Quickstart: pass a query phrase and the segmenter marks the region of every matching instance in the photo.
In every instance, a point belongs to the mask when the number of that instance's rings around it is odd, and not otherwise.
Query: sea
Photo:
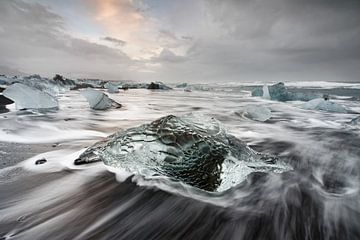
[[[360,83],[310,82],[287,82],[288,89],[298,92],[326,94],[330,96],[330,101],[344,107],[346,112],[332,112],[316,109],[304,109],[304,102],[298,100],[282,102],[252,96],[251,91],[257,86],[262,87],[263,83],[192,84],[190,89],[176,88],[165,90],[131,89],[117,93],[106,93],[110,98],[121,104],[121,108],[102,111],[90,109],[88,103],[79,90],[63,92],[58,97],[59,109],[48,111],[28,110],[18,111],[13,104],[8,107],[9,111],[0,114],[0,142],[9,146],[0,152],[0,166],[2,159],[15,157],[20,158],[13,163],[0,168],[0,239],[141,239],[145,240],[156,239],[254,239],[279,240],[302,239],[352,240],[360,239],[360,123],[351,120],[360,116]],[[282,172],[255,171],[235,173],[243,180],[222,191],[206,191],[177,180],[162,176],[151,178],[139,172],[127,172],[123,169],[111,169],[101,162],[74,166],[74,160],[89,147],[113,133],[146,124],[168,115],[183,116],[189,114],[216,119],[225,131],[239,139],[255,152],[274,156],[289,168]],[[35,146],[52,145],[50,149],[25,159],[10,146],[14,144]],[[252,106],[262,106],[271,111],[271,116],[264,121],[259,121],[248,116],[244,109]]]

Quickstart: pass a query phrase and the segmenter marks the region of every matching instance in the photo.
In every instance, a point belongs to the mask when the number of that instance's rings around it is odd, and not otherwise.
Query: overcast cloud
[[[49,76],[58,73],[71,77],[94,77],[108,79],[131,79],[141,81],[157,80],[167,82],[214,82],[289,81],[294,80],[319,81],[360,81],[360,1],[350,0],[200,0],[169,1],[165,0],[76,0],[72,1],[14,0],[2,0],[0,4],[0,67],[28,73],[38,73]]]

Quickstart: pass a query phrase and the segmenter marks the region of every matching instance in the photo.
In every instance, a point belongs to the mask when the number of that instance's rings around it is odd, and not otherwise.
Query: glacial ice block
[[[122,105],[118,103],[111,99],[105,94],[99,91],[94,90],[90,89],[87,89],[81,92],[81,93],[87,100],[91,108],[95,110],[105,110],[111,108],[120,108],[121,106]]]
[[[119,93],[119,89],[117,85],[116,85],[112,83],[108,82],[104,85],[105,89],[106,87],[109,93]]]
[[[302,104],[302,106],[304,109],[313,110],[318,110],[330,112],[341,113],[347,113],[347,110],[341,105],[337,103],[330,101],[325,100],[321,98],[317,98]]]
[[[257,96],[261,97],[268,99],[279,101],[293,101],[298,100],[303,101],[307,101],[320,97],[320,96],[321,95],[312,93],[304,92],[297,92],[289,91],[286,87],[284,83],[280,82],[279,83],[272,85],[268,87],[265,84],[262,88],[260,87],[255,88],[252,92],[252,96]]]
[[[249,118],[257,121],[261,121],[263,122],[271,118],[271,110],[268,108],[263,106],[253,105],[247,105],[244,110],[245,116]]]
[[[44,92],[39,90],[20,83],[16,83],[11,85],[4,90],[3,95],[10,99],[14,101],[17,109],[43,109],[58,108],[58,102],[56,98]]]
[[[97,143],[85,151],[75,161],[76,165],[100,161],[113,168],[117,168],[132,174],[142,175],[149,179],[161,176],[176,180],[207,191],[223,191],[243,181],[252,172],[281,172],[290,170],[290,167],[283,164],[277,159],[268,157],[254,151],[243,142],[235,137],[227,133],[220,123],[215,119],[201,115],[195,116],[191,114],[180,117],[169,115],[156,120],[148,124],[118,132]]]

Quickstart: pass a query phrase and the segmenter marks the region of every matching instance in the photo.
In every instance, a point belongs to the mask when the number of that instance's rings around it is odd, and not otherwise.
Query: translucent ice
[[[119,89],[118,85],[112,84],[114,83],[107,82],[104,86],[106,89],[107,87],[108,92],[111,93],[119,93]]]
[[[269,99],[279,101],[293,101],[297,100],[304,101],[308,101],[321,96],[318,94],[303,92],[295,92],[289,91],[286,87],[284,83],[280,82],[279,83],[272,85],[268,87],[265,84],[262,89],[261,87],[255,88],[252,92],[252,96],[261,96],[267,99]]]
[[[121,106],[122,105],[118,103],[111,99],[105,94],[99,91],[94,90],[90,89],[87,89],[81,92],[81,93],[87,100],[91,108],[95,110],[105,110],[113,107],[114,108],[120,108]]]
[[[267,169],[282,172],[290,169],[272,158],[270,162],[265,158],[251,149],[243,142],[233,136],[228,134],[217,120],[203,116],[188,115],[181,117],[169,115],[144,125],[115,133],[104,140],[87,149],[79,158],[75,160],[75,164],[81,164],[98,161],[103,161],[106,165],[123,170],[130,173],[143,175],[148,179],[164,176],[208,191],[225,190],[243,181],[249,173]]]
[[[266,84],[263,86],[263,96],[261,96],[265,99],[271,100],[269,99],[271,99],[268,87]]]
[[[16,83],[11,85],[4,90],[3,95],[10,99],[14,101],[17,109],[39,109],[58,108],[58,101],[52,96],[47,93],[20,83]]]
[[[271,110],[268,108],[263,106],[255,105],[249,105],[244,108],[244,110],[245,116],[251,119],[258,121],[265,121],[271,118]]]
[[[321,98],[316,98],[318,99],[314,99],[303,104],[302,106],[304,109],[313,110],[320,110],[330,112],[342,113],[346,113],[347,111],[343,106],[334,102],[325,100]]]

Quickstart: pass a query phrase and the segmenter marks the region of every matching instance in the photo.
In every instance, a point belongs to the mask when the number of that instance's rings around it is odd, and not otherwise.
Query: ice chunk
[[[263,96],[261,96],[265,99],[271,100],[269,99],[271,99],[268,87],[266,84],[263,86]]]
[[[261,121],[263,122],[271,118],[271,110],[268,108],[263,106],[255,105],[247,105],[244,110],[245,116],[249,118],[257,121]]]
[[[342,113],[346,113],[347,111],[343,106],[334,102],[325,100],[321,98],[317,98],[302,104],[302,106],[304,109],[313,110],[320,110],[330,112]]]
[[[111,108],[120,108],[121,106],[122,105],[118,103],[111,99],[105,94],[99,91],[94,90],[90,89],[87,89],[81,92],[81,93],[87,100],[91,108],[95,110],[105,110]]]
[[[41,109],[58,108],[58,101],[52,96],[44,92],[39,90],[20,83],[16,83],[11,85],[4,90],[3,95],[10,99],[14,101],[17,109]]]
[[[291,169],[278,164],[277,159],[272,159],[271,163],[250,148],[244,142],[227,133],[220,123],[215,119],[204,116],[188,115],[181,117],[170,115],[156,120],[152,123],[118,132],[89,148],[75,160],[75,164],[81,164],[99,161],[103,161],[106,165],[123,170],[129,173],[143,175],[148,179],[164,176],[208,191],[225,190],[243,181],[249,173],[257,171],[268,171],[281,172]]]
[[[183,89],[185,92],[192,92],[192,90],[190,86],[188,86]]]
[[[355,125],[360,125],[360,116],[359,116],[355,118],[350,121],[350,124]]]
[[[176,88],[185,88],[189,85],[186,83],[183,83],[176,85]]]
[[[104,86],[106,89],[107,87],[108,92],[111,93],[119,93],[119,89],[118,85],[112,84],[114,83],[107,82]]]
[[[294,101],[298,100],[303,101],[307,101],[320,97],[320,95],[318,94],[302,92],[294,92],[290,91],[286,88],[284,83],[280,82],[269,87],[265,86],[264,85],[262,89],[259,87],[255,88],[252,92],[252,96],[263,96],[264,98],[279,101]]]

